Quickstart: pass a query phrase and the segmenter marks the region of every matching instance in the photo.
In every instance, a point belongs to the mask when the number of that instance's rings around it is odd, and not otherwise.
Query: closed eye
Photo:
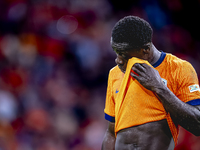
[[[123,59],[127,60],[131,58],[132,57],[128,56],[126,52],[122,52],[117,50],[115,50],[116,54],[122,57],[123,57]]]

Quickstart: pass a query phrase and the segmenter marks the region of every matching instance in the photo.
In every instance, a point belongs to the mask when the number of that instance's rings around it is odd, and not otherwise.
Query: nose
[[[115,59],[116,64],[119,65],[123,65],[124,63],[122,59],[118,57]]]

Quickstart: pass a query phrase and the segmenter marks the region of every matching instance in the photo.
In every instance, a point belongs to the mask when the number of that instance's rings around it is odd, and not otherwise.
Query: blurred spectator
[[[104,119],[104,103],[106,92],[107,78],[108,72],[115,64],[114,60],[115,55],[110,46],[110,36],[112,28],[118,19],[127,15],[137,15],[149,21],[154,29],[154,43],[159,49],[176,55],[191,62],[197,71],[198,75],[200,74],[199,31],[199,24],[196,19],[200,13],[200,2],[196,0],[186,2],[178,0],[166,0],[162,1],[154,0],[146,0],[126,1],[121,2],[113,0],[6,0],[1,0],[0,3],[0,110],[0,150],[7,150],[99,150],[102,142],[106,127],[106,122]],[[192,135],[182,128],[180,128],[179,143],[175,150],[196,150],[200,149],[198,142],[199,138]]]

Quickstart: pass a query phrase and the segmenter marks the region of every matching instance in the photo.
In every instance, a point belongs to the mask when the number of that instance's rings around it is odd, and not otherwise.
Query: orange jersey
[[[146,89],[130,76],[130,71],[132,66],[135,62],[142,63],[146,63],[151,66],[148,62],[131,58],[127,65],[126,74],[122,73],[118,66],[117,66],[110,70],[107,90],[105,110],[104,109],[106,119],[112,122],[115,122],[115,133],[123,129],[151,122],[167,119],[169,127],[171,131],[175,143],[177,143],[178,132],[178,128],[172,121],[170,114],[166,113],[166,112],[162,104],[156,97],[153,92]],[[200,105],[200,94],[198,80],[196,73],[194,69],[191,64],[172,55],[162,52],[160,59],[153,66],[159,73],[162,79],[165,84],[181,101],[186,102],[192,105]]]

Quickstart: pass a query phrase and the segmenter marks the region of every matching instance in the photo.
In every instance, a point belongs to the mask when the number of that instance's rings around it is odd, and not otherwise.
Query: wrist
[[[160,95],[165,93],[169,90],[167,86],[163,85],[164,86],[156,87],[152,90],[155,94]]]

